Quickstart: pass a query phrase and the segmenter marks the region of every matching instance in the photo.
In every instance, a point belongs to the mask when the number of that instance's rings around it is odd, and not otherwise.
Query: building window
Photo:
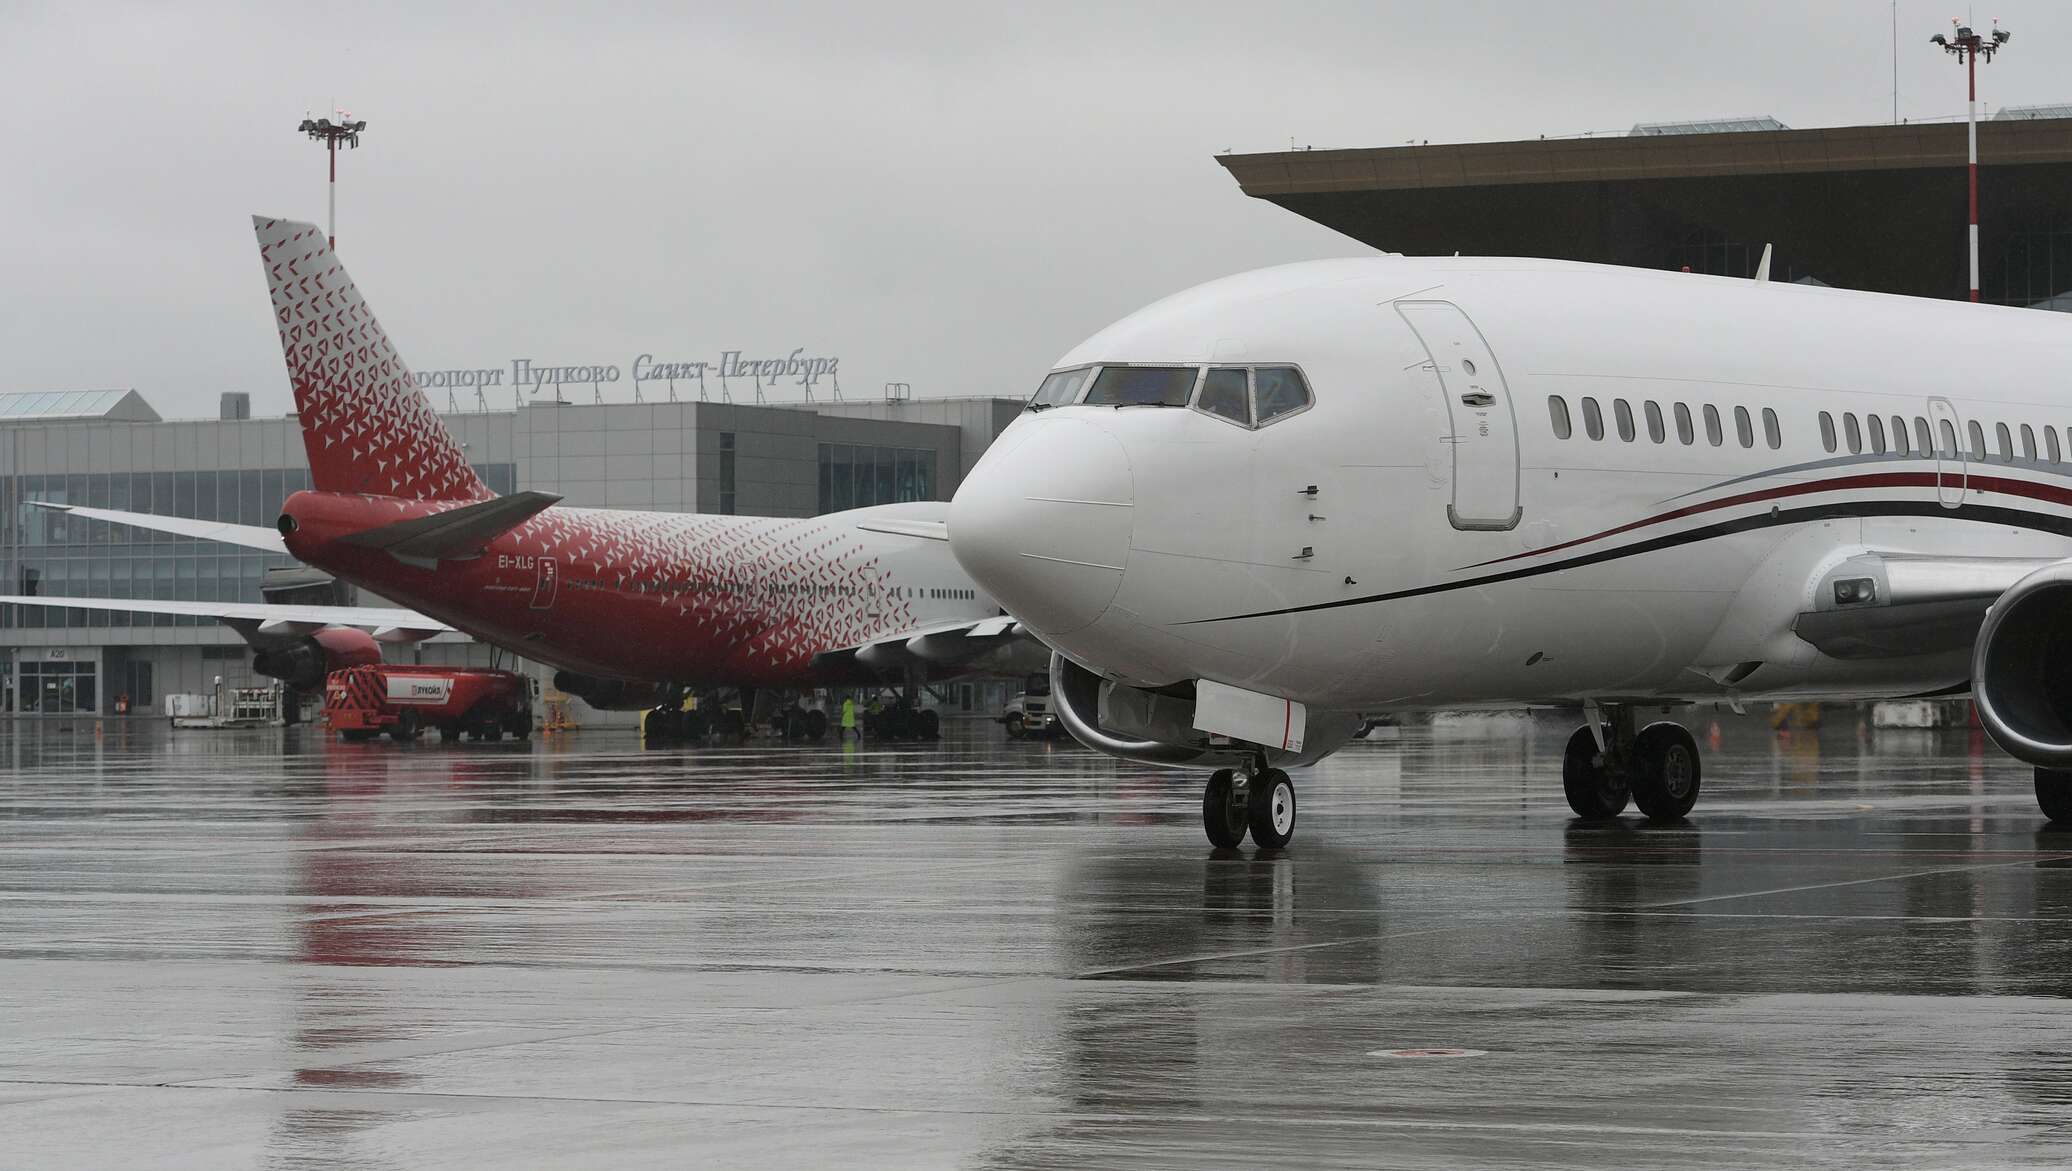
[[[1837,449],[1837,438],[1834,420],[1830,412],[1822,411],[1819,415],[1819,427],[1824,450],[1833,454]]]
[[[719,485],[718,510],[721,515],[733,515],[736,511],[736,433],[722,431],[719,435],[718,472]]]
[[[819,445],[819,512],[823,513],[883,504],[936,499],[936,452],[931,450],[823,443]]]
[[[1556,438],[1566,440],[1572,436],[1572,423],[1567,405],[1561,396],[1554,395],[1548,397],[1548,404],[1552,426]]]

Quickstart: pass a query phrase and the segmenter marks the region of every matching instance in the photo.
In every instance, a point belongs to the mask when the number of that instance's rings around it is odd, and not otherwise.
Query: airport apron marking
[[[1392,592],[1250,613],[1190,620],[1173,625],[1190,625],[1289,615],[1398,600],[1520,580],[1608,562],[1761,529],[1821,520],[1893,516],[1937,517],[2005,526],[2025,527],[2072,538],[2072,517],[1995,506],[1967,505],[1949,508],[1932,501],[1895,500],[1822,504],[1787,510],[1774,508],[1764,513],[1723,521],[1679,533],[1661,536],[1548,564]]]

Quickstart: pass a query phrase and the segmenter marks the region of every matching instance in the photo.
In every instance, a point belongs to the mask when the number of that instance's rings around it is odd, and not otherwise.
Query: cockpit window
[[[1229,419],[1241,425],[1250,426],[1251,420],[1246,369],[1213,368],[1208,371],[1196,406],[1203,411]]]
[[[1067,405],[1076,399],[1091,370],[1087,368],[1054,371],[1045,379],[1029,402],[1029,407],[1038,408]]]
[[[1088,405],[1185,407],[1190,397],[1199,371],[1198,367],[1109,366],[1102,369],[1085,401]]]
[[[1309,390],[1299,371],[1293,367],[1259,367],[1254,370],[1255,392],[1255,419],[1261,426],[1275,418],[1307,407],[1311,401]]]

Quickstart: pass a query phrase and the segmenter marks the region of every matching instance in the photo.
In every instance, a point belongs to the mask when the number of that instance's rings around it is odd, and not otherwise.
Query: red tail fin
[[[315,486],[319,490],[433,500],[483,500],[492,496],[430,406],[318,228],[309,224],[253,217]]]

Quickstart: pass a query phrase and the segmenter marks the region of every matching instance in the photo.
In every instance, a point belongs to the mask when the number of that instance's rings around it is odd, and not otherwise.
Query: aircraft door
[[[1937,467],[1937,494],[1939,504],[1946,508],[1957,508],[1962,504],[1968,484],[1968,464],[1965,446],[1965,428],[1952,403],[1947,398],[1936,397],[1928,399],[1929,415]]]
[[[1523,513],[1519,501],[1519,456],[1516,423],[1511,397],[1495,357],[1475,325],[1459,307],[1446,301],[1397,301],[1396,310],[1425,346],[1450,429],[1448,443],[1452,450],[1452,495],[1447,514],[1454,527],[1466,530],[1507,530],[1516,527]]]

